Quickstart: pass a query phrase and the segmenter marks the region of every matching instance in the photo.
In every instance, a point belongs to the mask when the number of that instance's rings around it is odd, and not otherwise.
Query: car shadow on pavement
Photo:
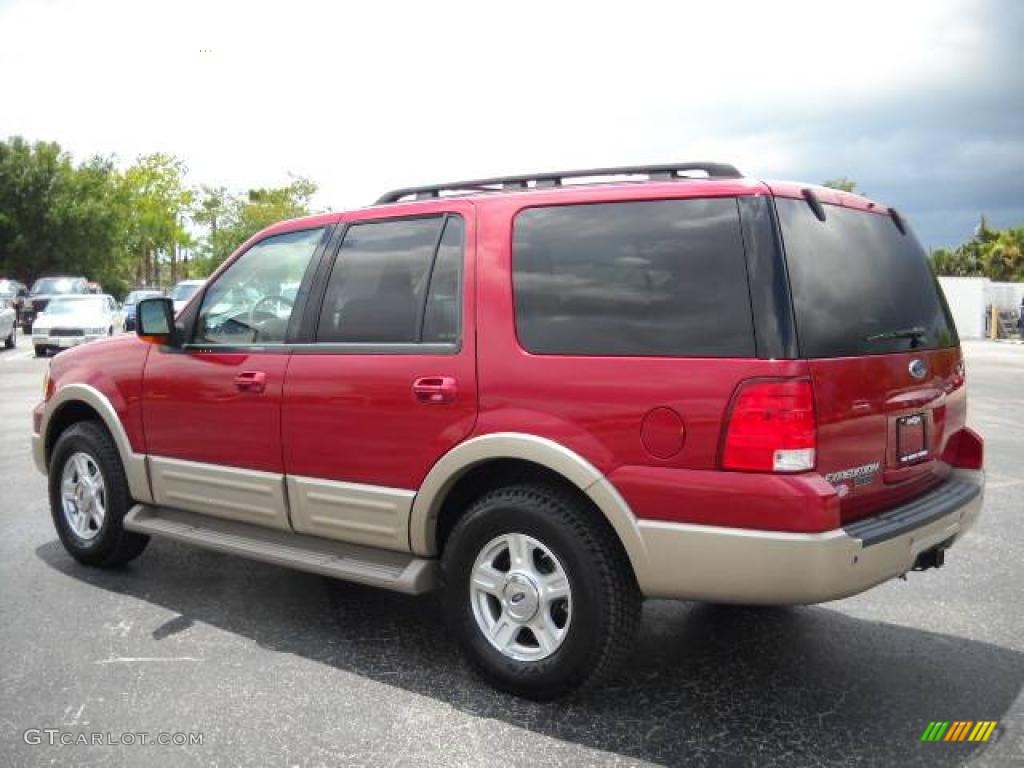
[[[436,596],[409,597],[154,539],[144,556],[125,568],[106,572],[74,563],[55,540],[36,549],[39,558],[56,571],[93,586],[161,606],[179,616],[150,630],[156,642],[202,622],[254,641],[267,649],[299,656],[444,702],[472,716],[494,719],[550,737],[623,756],[662,764],[853,765],[960,765],[995,747],[998,738],[1017,735],[999,728],[990,744],[921,743],[920,737],[930,720],[1001,720],[1024,686],[1024,654],[976,641],[884,623],[855,619],[828,607],[750,609],[661,601],[648,601],[636,653],[618,678],[596,689],[558,702],[539,704],[498,693],[476,678],[466,667],[442,624]]]

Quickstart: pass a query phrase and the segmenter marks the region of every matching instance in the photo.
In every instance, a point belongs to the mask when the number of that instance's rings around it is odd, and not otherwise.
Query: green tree
[[[311,211],[311,200],[318,186],[308,178],[294,177],[290,183],[281,187],[251,189],[244,197],[231,196],[223,187],[201,187],[199,195],[199,202],[193,212],[192,219],[206,230],[199,246],[200,268],[207,274],[214,269],[240,245],[259,231],[279,221],[308,215]]]
[[[954,276],[963,276],[967,274],[964,265],[959,257],[957,251],[945,248],[938,248],[932,250],[929,255],[932,264],[933,270],[937,275]]]
[[[30,144],[17,136],[0,144],[0,273],[9,274],[29,282],[44,274],[62,273],[81,274],[95,280],[117,283],[119,247],[125,212],[118,195],[118,172],[109,158],[93,157],[75,168],[70,157],[56,143],[40,142]]]
[[[1015,281],[1024,280],[1024,228],[1019,228],[998,231],[993,239],[988,243],[982,254],[982,263],[985,275],[996,281]]]
[[[210,238],[215,240],[221,228],[227,223],[232,212],[232,200],[225,187],[213,187],[202,184],[195,196],[196,200],[191,215],[193,221],[206,229]]]
[[[61,203],[61,248],[57,255],[64,264],[78,264],[77,271],[102,285],[107,292],[122,295],[130,286],[130,275],[123,265],[126,254],[123,245],[123,237],[128,211],[122,192],[120,176],[111,158],[93,157],[78,167],[71,176]]]
[[[851,193],[856,192],[856,182],[846,177],[838,177],[840,178],[830,179],[823,182],[823,186],[842,191]]]
[[[40,275],[62,266],[60,253],[61,247],[57,218],[60,212],[60,200],[66,196],[65,192],[72,170],[69,156],[55,143],[38,142],[32,146],[18,136],[0,143],[0,273],[17,277],[30,282]]]
[[[1024,227],[999,230],[991,227],[985,217],[981,216],[972,238],[953,249],[934,249],[930,255],[936,274],[956,276],[985,276],[997,281],[1024,281]]]
[[[253,189],[243,196],[232,196],[224,187],[201,186],[197,191],[185,186],[186,166],[182,160],[165,153],[144,154],[122,173],[111,158],[93,157],[78,165],[56,143],[40,142],[33,144],[17,137],[0,142],[0,275],[16,277],[29,282],[46,273],[80,274],[102,283],[109,292],[119,294],[140,285],[167,285],[186,275],[179,254],[194,246],[199,257],[196,272],[206,275],[249,237],[274,222],[308,214],[317,186],[309,179],[295,177],[285,186]],[[190,223],[203,234],[197,243],[189,233]]]
[[[133,256],[135,285],[158,285],[175,282],[178,278],[178,249],[193,244],[185,227],[186,217],[194,196],[193,192],[185,186],[184,179],[187,169],[183,162],[174,156],[162,153],[141,156],[125,173],[123,179],[125,195],[129,214],[125,234],[125,247]],[[167,274],[162,268],[165,263],[168,267]]]

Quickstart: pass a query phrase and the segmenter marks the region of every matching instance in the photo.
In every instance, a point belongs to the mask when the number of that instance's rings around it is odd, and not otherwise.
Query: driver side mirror
[[[136,307],[136,335],[148,343],[161,345],[176,346],[178,340],[174,320],[174,312],[173,301],[168,298],[159,297],[141,300]]]

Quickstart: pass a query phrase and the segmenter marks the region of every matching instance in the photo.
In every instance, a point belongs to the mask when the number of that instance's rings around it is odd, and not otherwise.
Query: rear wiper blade
[[[895,339],[906,338],[917,340],[927,335],[927,330],[919,326],[908,328],[888,331],[864,337],[864,340],[870,342]]]

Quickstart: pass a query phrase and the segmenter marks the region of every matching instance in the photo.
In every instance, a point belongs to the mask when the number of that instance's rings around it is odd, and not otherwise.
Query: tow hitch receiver
[[[920,553],[917,557],[913,565],[912,570],[917,571],[924,571],[929,569],[942,567],[944,563],[944,554],[950,543],[947,541],[933,547]]]

